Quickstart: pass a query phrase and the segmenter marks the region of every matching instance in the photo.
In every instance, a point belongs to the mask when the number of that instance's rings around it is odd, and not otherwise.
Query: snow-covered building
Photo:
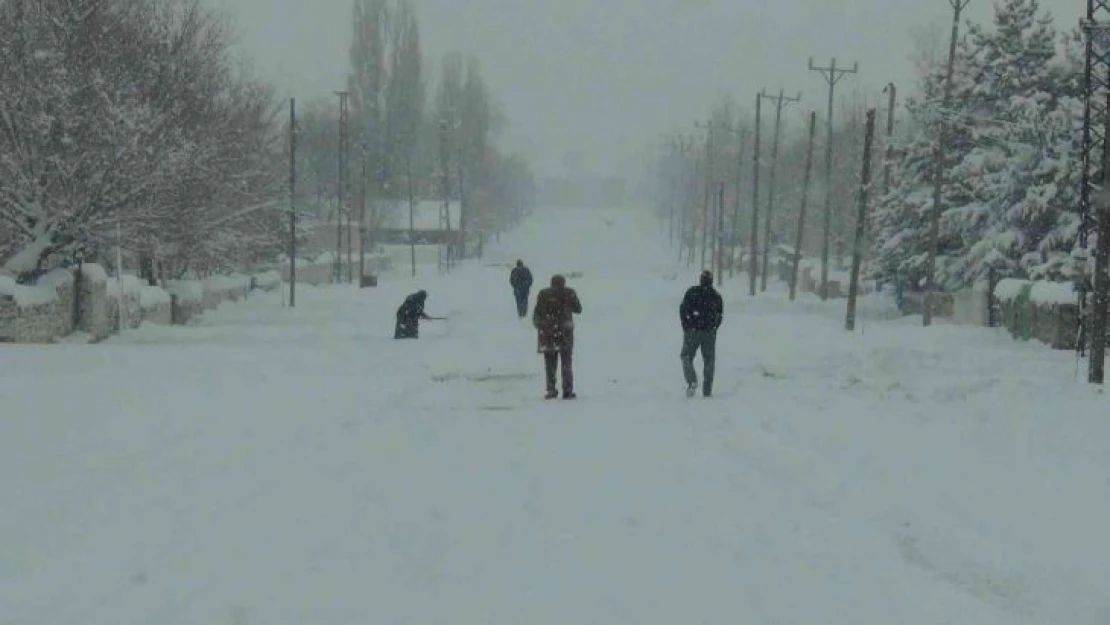
[[[377,217],[373,234],[375,242],[385,244],[410,243],[410,235],[420,244],[436,244],[447,243],[456,237],[459,227],[461,213],[459,201],[447,202],[447,210],[444,214],[444,202],[440,200],[417,200],[412,206],[412,214],[410,223],[410,208],[407,200],[390,200],[379,204]]]

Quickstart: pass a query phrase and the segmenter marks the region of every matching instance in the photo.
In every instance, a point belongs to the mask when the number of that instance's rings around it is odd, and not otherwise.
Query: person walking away
[[[705,271],[701,273],[699,285],[692,287],[687,290],[679,308],[679,314],[684,337],[680,356],[687,385],[686,395],[691,398],[696,391],[698,384],[693,362],[695,356],[700,349],[703,363],[703,379],[702,392],[705,397],[711,397],[715,370],[715,348],[717,331],[723,321],[723,299],[713,286],[713,276],[711,272]]]
[[[396,311],[395,339],[418,339],[418,328],[420,319],[430,320],[439,319],[426,314],[424,308],[427,297],[427,291],[421,290],[408,296]]]
[[[575,290],[566,286],[566,280],[564,276],[556,274],[551,279],[550,287],[542,289],[538,294],[533,312],[533,324],[538,332],[538,352],[543,354],[545,367],[546,385],[546,399],[552,399],[558,396],[556,388],[556,366],[561,364],[562,391],[564,399],[573,399],[577,396],[574,391],[572,362],[574,338],[574,315],[582,313],[582,306]]]
[[[523,263],[523,261],[518,259],[515,266],[510,275],[510,284],[512,288],[517,306],[518,315],[521,319],[527,316],[528,300],[530,290],[533,284],[533,277],[531,272]]]

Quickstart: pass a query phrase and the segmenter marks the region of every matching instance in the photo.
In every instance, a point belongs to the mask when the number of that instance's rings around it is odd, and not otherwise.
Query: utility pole
[[[750,237],[749,262],[749,273],[750,279],[749,292],[752,297],[756,296],[757,273],[757,257],[759,206],[759,170],[761,163],[760,149],[761,129],[761,112],[762,92],[756,95],[755,132],[753,166],[753,184],[752,217]]]
[[[367,149],[365,137],[364,135],[361,142],[361,152],[360,201],[358,230],[359,250],[359,287],[362,287],[363,279],[365,272],[365,252],[366,244],[365,227],[366,203],[368,191],[367,178]]]
[[[776,190],[775,184],[782,110],[786,104],[800,101],[801,92],[794,98],[784,97],[784,92],[781,88],[777,97],[768,96],[765,92],[761,92],[761,97],[774,101],[776,109],[772,149],[772,160],[769,178],[769,193],[767,209],[764,219],[765,230],[764,235],[764,244],[762,253],[761,290],[766,292],[769,269],[769,254],[772,230],[772,219]]]
[[[439,122],[440,148],[441,184],[442,204],[440,218],[440,228],[447,240],[439,246],[439,269],[441,274],[447,272],[450,267],[451,232],[450,219],[450,188],[448,140],[449,124],[448,120],[442,118]]]
[[[1084,110],[1082,152],[1083,171],[1079,206],[1080,222],[1077,247],[1084,252],[1076,271],[1075,284],[1078,294],[1079,317],[1077,357],[1082,355],[1090,344],[1088,382],[1095,384],[1103,384],[1107,322],[1107,275],[1110,216],[1106,186],[1110,179],[1110,136],[1105,132],[1110,126],[1110,55],[1110,43],[1106,36],[1110,29],[1110,5],[1104,0],[1087,0],[1086,14],[1080,25],[1085,35]],[[1086,256],[1090,231],[1096,227],[1098,240],[1095,255],[1095,274],[1091,276]],[[1087,298],[1094,286],[1093,310],[1089,309]],[[1098,122],[1106,123],[1101,132],[1095,132]],[[1098,196],[1092,197],[1100,189]]]
[[[741,204],[740,197],[741,193],[743,164],[743,157],[747,135],[747,129],[745,128],[740,131],[740,138],[738,146],[738,151],[736,177],[736,184],[734,202],[729,267],[729,277],[733,278],[736,260],[736,249],[739,239],[740,208]]]
[[[686,266],[690,268],[695,253],[697,232],[697,224],[691,217],[696,211],[696,206],[698,198],[698,192],[701,173],[703,168],[702,155],[698,152],[695,138],[691,135],[691,147],[694,154],[694,166],[690,189],[690,197],[688,205],[688,213],[687,220],[689,224],[689,239],[686,249]]]
[[[875,109],[869,109],[866,114],[866,123],[862,170],[859,192],[854,245],[849,287],[846,317],[846,331],[854,331],[855,326],[857,295],[859,288],[859,278],[864,242],[864,237],[868,219],[868,193],[871,180],[871,154],[875,122]]]
[[[894,83],[890,83],[883,89],[883,93],[889,93],[886,128],[886,140],[883,171],[883,194],[885,195],[890,192],[891,176],[891,169],[894,158],[893,156],[894,113],[896,102],[896,87]]]
[[[828,267],[832,221],[832,161],[833,139],[833,115],[835,86],[846,74],[853,74],[858,72],[858,62],[854,63],[852,69],[837,68],[835,56],[828,67],[815,67],[812,57],[808,61],[808,70],[821,73],[828,85],[828,103],[826,125],[827,132],[825,162],[825,191],[824,224],[822,246],[822,262],[820,296],[823,301],[828,298]]]
[[[712,119],[702,128],[706,128],[705,161],[705,191],[701,222],[702,230],[700,266],[702,270],[707,269],[706,256],[708,243],[709,221],[709,211],[713,190],[713,156],[712,152],[713,146],[713,128]]]
[[[931,326],[935,302],[934,292],[936,285],[936,258],[938,251],[943,181],[944,175],[944,160],[946,153],[948,137],[948,122],[946,118],[950,106],[956,50],[961,12],[969,4],[970,0],[948,0],[953,9],[953,17],[948,61],[943,93],[942,109],[938,124],[939,134],[934,153],[934,170],[933,205],[930,214],[930,222],[927,246],[925,297],[923,315],[923,326]]]
[[[337,166],[337,191],[336,224],[337,228],[336,255],[334,266],[334,282],[339,283],[342,279],[342,252],[343,230],[342,223],[344,192],[346,121],[348,91],[337,91],[336,93],[340,98],[340,107],[338,137]]]
[[[807,213],[811,176],[816,127],[816,111],[810,113],[807,151],[803,183],[803,191],[797,227],[791,273],[789,297],[791,301],[795,301],[800,260],[804,237],[806,213]]]
[[[1095,253],[1094,280],[1094,298],[1091,322],[1091,345],[1089,359],[1088,382],[1095,384],[1103,384],[1104,380],[1108,308],[1110,309],[1110,276],[1107,271],[1110,267],[1110,191],[1107,187],[1108,175],[1107,169],[1110,165],[1110,142],[1104,141],[1100,176],[1102,189],[1095,198],[1096,221],[1098,230],[1098,238]],[[1110,91],[1106,95],[1106,128],[1110,129]]]
[[[717,286],[722,286],[723,282],[724,264],[724,238],[725,228],[724,220],[725,208],[725,192],[726,182],[722,180],[718,183],[717,204],[717,221],[715,231],[715,252],[714,256],[716,261],[715,273]]]
[[[289,300],[291,308],[295,307],[296,263],[297,218],[296,213],[296,150],[297,146],[296,137],[296,113],[295,98],[290,98],[290,176],[289,180],[290,200],[290,246],[289,251],[290,273]]]

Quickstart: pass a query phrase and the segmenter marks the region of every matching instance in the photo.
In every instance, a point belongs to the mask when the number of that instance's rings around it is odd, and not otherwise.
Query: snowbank
[[[1078,295],[1075,291],[1073,282],[1054,282],[1036,281],[1033,285],[1029,295],[1032,302],[1049,305],[1060,305],[1077,304]]]
[[[138,297],[145,284],[141,279],[136,276],[125,274],[119,277],[114,276],[107,281],[107,292],[109,297],[117,299],[122,296],[126,297],[129,296]]]
[[[1000,302],[1010,302],[1018,298],[1026,288],[1031,286],[1032,282],[1026,280],[1014,279],[1005,279],[998,282],[995,287],[994,294],[995,298]]]
[[[0,298],[5,296],[12,299],[19,308],[27,308],[52,303],[57,299],[58,295],[56,288],[40,285],[19,285],[12,277],[0,275]]]
[[[204,295],[204,288],[202,283],[198,281],[182,281],[169,281],[164,289],[171,295],[176,296],[179,302],[203,301]]]
[[[271,271],[254,275],[254,286],[259,289],[266,290],[272,290],[278,288],[282,285],[282,276],[280,272],[276,271]]]
[[[80,267],[83,278],[90,281],[98,283],[105,283],[108,281],[109,277],[105,269],[101,265],[85,263]]]
[[[214,276],[205,280],[203,284],[204,290],[211,291],[219,291],[237,289],[246,289],[250,288],[251,282],[251,277],[237,274],[225,276]]]

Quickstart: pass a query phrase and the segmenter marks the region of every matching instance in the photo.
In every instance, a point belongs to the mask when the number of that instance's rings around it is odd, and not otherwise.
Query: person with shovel
[[[433,317],[426,314],[424,308],[427,297],[427,291],[421,290],[408,296],[396,311],[395,339],[417,339],[420,319],[428,320],[446,320],[442,317]]]

